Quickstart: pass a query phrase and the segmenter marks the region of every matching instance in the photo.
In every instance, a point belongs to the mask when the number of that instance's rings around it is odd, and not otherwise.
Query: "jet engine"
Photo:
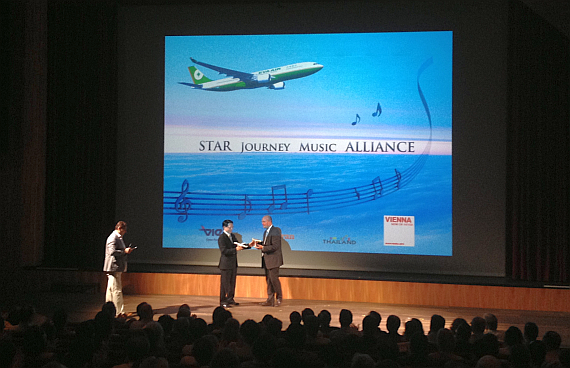
[[[285,88],[285,83],[283,82],[279,82],[274,84],[269,87],[271,89],[280,90]]]

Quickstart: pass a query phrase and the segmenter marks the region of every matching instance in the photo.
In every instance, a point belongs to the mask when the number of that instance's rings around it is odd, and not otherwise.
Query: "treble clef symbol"
[[[179,216],[178,221],[181,222],[185,222],[188,217],[188,211],[191,207],[191,201],[188,199],[186,197],[189,188],[189,184],[187,180],[184,180],[182,184],[181,192],[180,196],[176,199],[175,204],[175,210],[184,215]]]

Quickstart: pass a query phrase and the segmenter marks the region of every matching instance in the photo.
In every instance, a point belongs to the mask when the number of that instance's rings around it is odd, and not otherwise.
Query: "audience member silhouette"
[[[477,316],[472,319],[471,323],[471,327],[472,333],[470,340],[471,343],[475,343],[478,340],[484,336],[486,327],[486,322],[484,318]]]
[[[401,325],[401,321],[399,317],[395,315],[389,315],[386,321],[386,325],[387,331],[392,340],[393,340],[397,343],[403,342],[405,338],[401,335],[400,335],[398,331]]]
[[[437,335],[440,329],[446,328],[445,327],[445,318],[440,315],[436,314],[435,314],[431,316],[430,324],[430,328],[429,331],[427,335],[429,343],[436,344],[437,340]]]
[[[538,339],[539,331],[538,326],[533,322],[527,322],[524,327],[523,332],[524,339],[526,345],[530,345],[532,342],[537,340]]]
[[[561,339],[560,334],[554,331],[547,331],[542,338],[545,345],[546,349],[545,361],[543,365],[543,368],[557,367],[561,366],[559,358],[560,353]]]
[[[486,323],[486,333],[491,333],[497,336],[498,340],[501,341],[503,340],[503,336],[501,332],[499,331],[498,330],[498,320],[496,316],[494,314],[490,313],[486,313],[483,318],[485,319]]]
[[[0,368],[136,368],[147,367],[158,368],[209,367],[272,368],[289,367],[328,368],[366,367],[385,368],[470,368],[570,368],[570,351],[561,350],[561,337],[557,332],[549,331],[537,341],[538,329],[535,323],[526,323],[524,336],[516,326],[511,326],[504,334],[504,348],[500,350],[496,320],[493,315],[486,314],[484,319],[487,332],[477,339],[470,340],[472,330],[480,332],[480,317],[475,317],[470,326],[463,318],[456,318],[449,329],[445,329],[445,318],[435,314],[431,317],[429,334],[425,334],[420,319],[412,318],[404,324],[404,340],[398,333],[402,321],[395,315],[390,315],[386,322],[387,333],[381,330],[381,314],[371,310],[362,320],[362,329],[354,327],[353,314],[349,309],[340,310],[339,316],[340,328],[330,327],[330,313],[323,309],[317,318],[311,309],[305,308],[302,313],[294,312],[290,313],[290,324],[285,331],[280,319],[266,314],[260,322],[249,319],[240,324],[227,309],[218,307],[213,310],[211,325],[192,314],[188,305],[180,306],[175,319],[166,314],[154,321],[152,307],[147,303],[140,303],[137,309],[138,318],[115,318],[114,305],[105,303],[93,319],[79,323],[68,324],[66,310],[56,310],[51,319],[38,315],[32,306],[12,309],[6,316],[6,329],[0,327]],[[428,341],[437,330],[435,345]]]

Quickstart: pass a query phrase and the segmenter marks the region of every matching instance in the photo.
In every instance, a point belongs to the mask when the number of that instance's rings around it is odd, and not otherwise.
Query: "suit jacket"
[[[265,240],[262,245],[263,258],[262,267],[264,262],[265,268],[270,269],[280,267],[283,263],[283,259],[281,247],[281,243],[282,237],[280,228],[272,226],[267,234],[264,233]]]
[[[105,262],[104,263],[103,271],[108,272],[126,272],[127,268],[127,255],[125,252],[126,247],[123,240],[116,231],[113,231],[107,239],[106,244]]]
[[[230,234],[233,239],[230,240],[226,233],[222,233],[218,239],[218,245],[221,253],[218,267],[221,269],[234,269],[238,267],[237,258],[237,254],[236,245],[233,243],[237,241],[234,234]]]

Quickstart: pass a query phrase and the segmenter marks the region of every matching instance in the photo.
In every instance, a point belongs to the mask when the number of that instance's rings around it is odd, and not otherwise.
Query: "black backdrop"
[[[102,242],[116,222],[116,202],[125,189],[116,189],[116,178],[124,163],[116,154],[118,145],[117,90],[117,16],[120,3],[115,1],[81,2],[52,0],[39,7],[31,1],[1,3],[2,51],[1,61],[2,85],[8,87],[9,96],[1,101],[0,172],[3,210],[1,215],[2,264],[99,269],[103,258]],[[569,137],[570,131],[568,58],[569,40],[519,2],[512,0],[509,4],[508,32],[507,115],[506,177],[500,181],[505,183],[505,263],[506,275],[514,279],[562,282],[569,281],[568,237],[569,211]],[[36,78],[46,84],[42,87],[25,82]]]

